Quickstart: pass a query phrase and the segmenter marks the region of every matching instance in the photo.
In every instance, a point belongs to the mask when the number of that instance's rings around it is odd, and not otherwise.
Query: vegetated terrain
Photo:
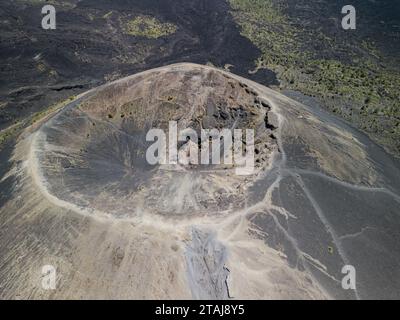
[[[269,68],[277,72],[282,88],[293,89],[317,98],[331,111],[350,121],[369,134],[394,154],[400,155],[400,70],[399,66],[400,38],[400,3],[386,0],[378,1],[353,1],[352,5],[357,9],[357,30],[343,30],[341,23],[342,15],[341,10],[344,5],[349,4],[343,1],[267,0],[228,0],[232,6],[232,13],[242,30],[242,34],[251,40],[263,53],[258,61],[258,68]]]
[[[159,38],[163,36],[167,36],[176,32],[177,28],[174,24],[168,23],[163,23],[159,21],[155,18],[150,16],[138,16],[131,20],[126,23],[125,30],[129,35],[145,37],[146,38],[151,38],[155,39]],[[111,11],[108,15],[112,14]]]

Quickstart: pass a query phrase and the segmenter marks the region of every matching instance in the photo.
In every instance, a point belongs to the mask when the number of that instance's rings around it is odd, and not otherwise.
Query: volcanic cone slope
[[[11,168],[1,181],[1,188],[13,191],[3,196],[0,212],[0,298],[164,298],[227,299],[231,298],[278,299],[342,299],[399,298],[400,286],[400,211],[400,165],[365,136],[339,120],[318,109],[307,107],[259,84],[215,68],[191,64],[177,64],[144,72],[94,89],[80,96],[57,113],[26,130],[15,145]],[[234,135],[234,143],[246,154],[254,148],[254,168],[245,174],[238,174],[242,164],[236,161],[208,164],[185,162],[155,164],[148,161],[147,152],[154,142],[146,136],[154,128],[171,140],[172,122],[182,138],[177,143],[178,153],[193,156],[195,150],[210,149],[215,136],[223,148],[228,143],[216,133],[241,129],[244,134],[240,139]],[[45,265],[54,267],[57,275],[56,290],[45,290],[42,271]],[[343,271],[355,270],[355,288],[342,287]],[[199,137],[204,129],[215,130],[210,139],[194,139],[193,132]],[[254,131],[254,143],[248,143],[246,130]]]

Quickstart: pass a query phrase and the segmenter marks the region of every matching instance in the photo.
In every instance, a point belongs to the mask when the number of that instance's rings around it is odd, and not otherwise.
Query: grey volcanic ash
[[[81,298],[226,299],[230,298],[279,299],[306,299],[398,297],[400,282],[389,275],[400,262],[399,228],[400,172],[398,164],[363,135],[322,111],[313,110],[261,85],[218,69],[192,64],[178,64],[147,71],[97,88],[82,95],[61,110],[26,130],[18,140],[12,156],[12,166],[2,181],[12,192],[2,199],[0,246],[2,257],[0,268],[0,298]],[[235,174],[236,165],[151,165],[146,160],[146,151],[151,144],[146,139],[146,133],[155,127],[168,132],[170,121],[176,121],[178,129],[192,128],[196,132],[206,129],[254,129],[255,167],[253,174],[245,176]],[[57,290],[44,290],[41,284],[41,270],[44,265],[54,265],[57,271]],[[346,264],[356,267],[358,285],[355,291],[341,288],[342,269]],[[197,141],[182,142],[183,148]]]

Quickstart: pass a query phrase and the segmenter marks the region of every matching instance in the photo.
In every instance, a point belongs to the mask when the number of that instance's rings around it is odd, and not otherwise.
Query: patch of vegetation
[[[110,11],[102,16],[104,17],[102,18],[106,19],[110,17],[113,13],[113,11]]]
[[[22,127],[22,124],[19,122],[15,124],[4,130],[0,131],[0,151],[5,143],[11,139],[11,138],[16,136],[16,133],[20,131]]]
[[[32,116],[28,118],[27,123],[29,125],[31,125],[41,120],[52,113],[57,111],[61,109],[76,98],[75,96],[72,96],[65,100],[50,106],[44,110],[36,113],[32,115]]]
[[[42,73],[46,71],[47,68],[45,64],[41,62],[40,61],[37,65],[37,67],[38,71]]]
[[[143,37],[151,39],[157,39],[161,37],[170,35],[176,32],[177,28],[174,24],[170,23],[164,23],[158,20],[154,17],[148,16],[139,16],[129,21],[125,25],[125,32],[130,35]]]
[[[250,40],[263,52],[257,62],[257,69],[267,68],[276,72],[283,88],[295,90],[317,98],[333,112],[353,122],[366,132],[371,133],[373,138],[387,147],[395,154],[400,155],[400,69],[389,64],[385,64],[380,52],[375,47],[373,41],[363,40],[358,43],[345,43],[332,39],[320,30],[307,30],[303,28],[294,27],[293,21],[285,13],[285,8],[282,3],[272,0],[229,0],[232,8],[232,15],[241,28],[241,33]],[[331,53],[336,51],[345,52],[346,56],[330,57],[326,54],[321,54],[316,48]],[[363,49],[361,54],[357,46]]]
[[[251,40],[263,53],[262,57],[257,61],[258,67],[267,66],[285,66],[289,65],[293,66],[297,63],[303,61],[308,55],[302,51],[296,39],[297,34],[296,30],[289,25],[288,19],[284,14],[281,8],[276,5],[270,0],[229,0],[233,9],[232,13],[235,19],[241,27],[241,34]]]
[[[36,113],[29,117],[25,119],[19,121],[4,130],[0,131],[0,150],[2,149],[5,143],[16,137],[20,134],[23,129],[41,120],[52,113],[62,108],[75,99],[75,96],[72,96],[67,99],[56,104],[50,106],[44,110]]]

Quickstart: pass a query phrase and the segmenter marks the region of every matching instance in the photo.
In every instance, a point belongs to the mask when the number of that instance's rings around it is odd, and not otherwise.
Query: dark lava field
[[[41,25],[41,8],[45,2],[7,0],[0,3],[1,34],[0,51],[1,66],[0,71],[0,93],[1,97],[0,128],[4,128],[17,119],[33,113],[52,103],[108,81],[148,69],[177,62],[194,62],[204,64],[211,63],[222,68],[226,64],[234,65],[230,71],[248,76],[248,70],[254,69],[254,62],[260,54],[260,50],[247,39],[240,35],[239,29],[228,12],[229,7],[225,0],[199,0],[128,0],[109,1],[99,0],[69,1],[56,1],[63,4],[57,7],[57,30],[42,30]],[[155,16],[161,21],[170,21],[178,27],[174,34],[156,39],[132,36],[123,32],[123,23],[138,14]],[[272,72],[265,71],[249,77],[264,84],[276,84],[277,80]]]

